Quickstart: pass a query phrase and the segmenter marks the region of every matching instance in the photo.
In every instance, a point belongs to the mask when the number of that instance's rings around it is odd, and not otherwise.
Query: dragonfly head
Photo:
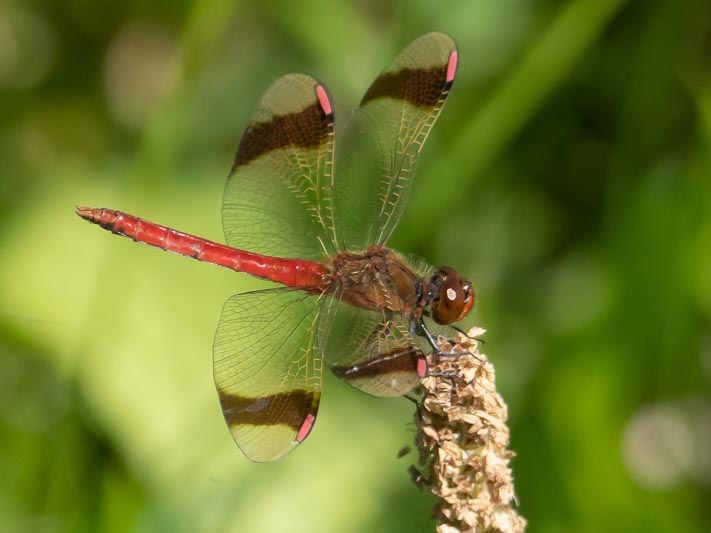
[[[432,278],[432,284],[434,297],[431,304],[432,316],[438,324],[447,325],[461,320],[473,306],[475,298],[471,282],[462,278],[458,272],[449,267],[440,267]]]

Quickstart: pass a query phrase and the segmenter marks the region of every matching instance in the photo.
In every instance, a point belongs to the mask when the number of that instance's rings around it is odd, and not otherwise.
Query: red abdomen
[[[311,292],[321,292],[325,287],[325,276],[329,270],[322,262],[266,256],[234,248],[150,222],[122,212],[109,209],[82,207],[78,206],[76,211],[79,216],[108,230],[115,234],[127,236],[135,241],[145,243],[172,252],[276,282],[290,287],[311,289]]]

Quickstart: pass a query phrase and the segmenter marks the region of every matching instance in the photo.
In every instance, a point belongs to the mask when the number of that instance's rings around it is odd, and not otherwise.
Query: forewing
[[[259,462],[274,460],[284,455],[305,439],[313,425],[317,413],[321,391],[322,367],[321,359],[314,354],[314,325],[318,315],[318,298],[297,290],[278,288],[234,295],[226,302],[214,339],[214,377],[225,420],[236,443],[249,459]]]
[[[333,252],[332,202],[331,197],[334,132],[332,107],[325,89],[314,79],[304,74],[289,74],[275,81],[263,95],[242,137],[224,193],[222,217],[226,243],[233,247],[272,256],[318,259]]]
[[[363,249],[370,245],[385,243],[398,223],[411,186],[417,159],[434,123],[438,117],[454,80],[458,58],[455,44],[449,36],[441,33],[429,33],[418,38],[402,51],[392,64],[381,73],[367,91],[339,143],[336,164],[336,207],[339,219],[338,246],[345,249]]]
[[[409,320],[398,313],[365,310],[345,303],[335,293],[326,298],[318,321],[316,342],[318,351],[336,376],[353,386],[371,395],[385,397],[400,396],[409,392],[420,383],[417,368],[423,353],[414,341],[409,330]]]

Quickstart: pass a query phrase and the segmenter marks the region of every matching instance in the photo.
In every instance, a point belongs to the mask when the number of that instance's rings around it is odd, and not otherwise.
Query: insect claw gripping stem
[[[462,375],[455,371],[448,371],[444,372],[434,371],[428,371],[428,376],[442,377],[447,378],[459,380],[462,385],[466,385],[470,384],[466,380]],[[464,353],[458,353],[461,355]]]
[[[432,348],[434,352],[439,355],[443,352],[440,349],[435,340],[423,322],[420,322],[419,328],[425,338]]]

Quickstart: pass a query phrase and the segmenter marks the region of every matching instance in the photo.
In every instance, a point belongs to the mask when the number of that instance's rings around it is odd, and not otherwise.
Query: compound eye
[[[432,303],[432,314],[435,321],[440,324],[444,325],[453,323],[462,319],[469,311],[473,305],[474,301],[473,291],[470,282],[463,280],[457,272],[444,266],[440,271],[441,281],[439,293],[439,298]]]

